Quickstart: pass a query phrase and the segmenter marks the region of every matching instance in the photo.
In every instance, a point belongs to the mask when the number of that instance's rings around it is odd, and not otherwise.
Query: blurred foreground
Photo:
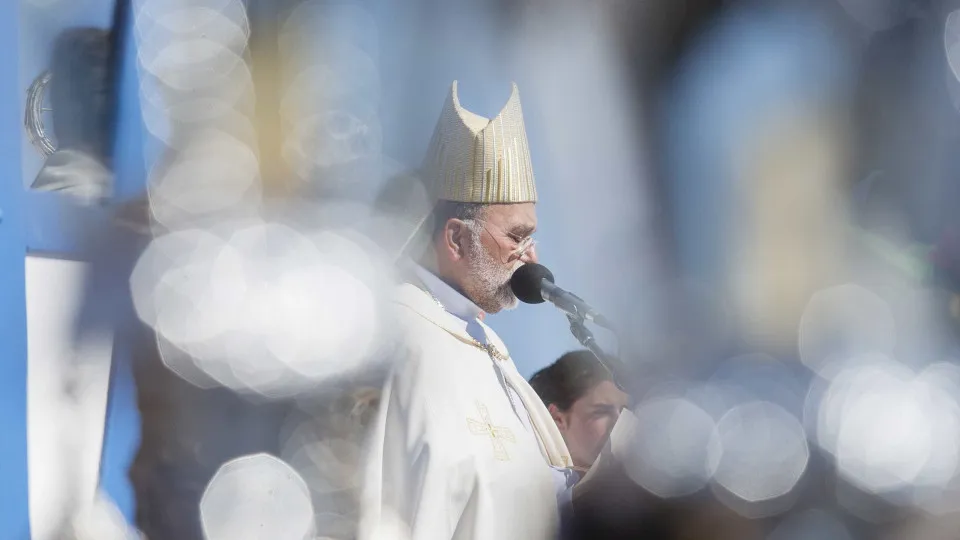
[[[457,79],[471,108],[494,114],[515,80],[522,90],[540,198],[537,254],[561,281],[621,323],[620,356],[639,373],[636,438],[623,450],[626,498],[614,486],[592,517],[598,530],[659,538],[816,539],[935,539],[960,537],[960,152],[960,5],[946,1],[880,1],[471,2],[325,2],[317,0],[137,0],[131,10],[147,173],[143,189],[121,194],[88,159],[99,150],[67,144],[72,116],[54,112],[53,127],[23,138],[37,169],[25,184],[66,193],[77,207],[105,207],[114,225],[91,232],[92,258],[76,334],[78,344],[104,319],[135,319],[144,324],[122,325],[136,382],[142,436],[130,476],[137,498],[132,524],[151,539],[352,538],[356,527],[357,463],[384,371],[403,354],[387,311],[399,250],[430,206],[414,177],[450,81]],[[525,307],[490,320],[527,376],[576,345],[561,315],[548,308]],[[55,0],[23,0],[24,34],[66,25],[80,9]],[[85,538],[132,534],[110,519],[89,519]],[[109,314],[97,313],[105,288],[112,291]]]

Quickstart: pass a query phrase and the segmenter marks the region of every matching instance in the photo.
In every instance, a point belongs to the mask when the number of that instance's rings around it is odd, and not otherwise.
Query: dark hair
[[[597,361],[592,352],[585,350],[576,350],[565,354],[552,364],[536,372],[530,379],[530,384],[540,397],[546,406],[553,404],[563,411],[568,410],[574,403],[599,383],[612,380],[611,376],[604,366]]]

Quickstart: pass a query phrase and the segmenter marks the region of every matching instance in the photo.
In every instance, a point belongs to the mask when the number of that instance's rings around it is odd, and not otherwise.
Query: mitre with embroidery
[[[435,128],[425,159],[418,170],[400,170],[391,172],[375,206],[382,215],[394,217],[395,223],[386,229],[370,232],[387,251],[398,258],[420,252],[429,241],[425,233],[430,227],[425,227],[438,201],[444,200],[458,202],[486,204],[536,202],[537,195],[517,85],[513,83],[511,95],[502,110],[491,120],[465,109],[459,102],[457,81],[454,81]]]
[[[437,200],[487,204],[536,202],[537,195],[518,89],[514,82],[507,104],[494,118],[488,119],[465,109],[459,101],[457,84],[455,80],[436,126],[422,169],[433,197]]]

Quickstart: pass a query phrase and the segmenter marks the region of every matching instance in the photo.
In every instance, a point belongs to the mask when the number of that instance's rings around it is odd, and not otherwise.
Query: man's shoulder
[[[448,349],[451,345],[456,347],[457,341],[453,335],[456,331],[456,321],[425,291],[410,283],[398,286],[393,299],[392,320],[407,345],[408,351],[413,352],[415,357]]]
[[[423,330],[427,329],[441,331],[443,326],[438,326],[437,321],[444,313],[427,292],[411,283],[403,283],[395,288],[392,299],[392,313],[395,321],[403,328],[407,330],[416,329]]]
[[[411,311],[425,315],[430,315],[442,309],[428,292],[416,284],[409,282],[405,282],[396,286],[393,291],[391,300],[394,305],[400,306],[406,308],[406,310],[399,310],[400,313]]]

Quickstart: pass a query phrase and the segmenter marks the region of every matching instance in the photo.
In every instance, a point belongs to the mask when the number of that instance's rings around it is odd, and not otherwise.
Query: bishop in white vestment
[[[517,305],[508,283],[512,272],[522,264],[537,260],[530,237],[536,227],[534,207],[536,192],[516,85],[504,109],[491,120],[461,108],[455,82],[439,120],[422,173],[436,204],[430,219],[423,219],[418,229],[431,248],[403,264],[406,282],[399,287],[394,300],[396,319],[406,340],[381,396],[379,412],[366,446],[360,529],[361,539],[386,538],[490,540],[532,540],[557,538],[560,513],[575,477],[564,441],[542,401],[518,372],[504,344],[482,320],[484,315]]]

